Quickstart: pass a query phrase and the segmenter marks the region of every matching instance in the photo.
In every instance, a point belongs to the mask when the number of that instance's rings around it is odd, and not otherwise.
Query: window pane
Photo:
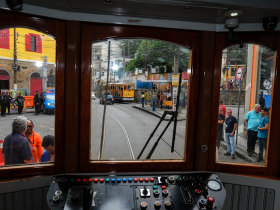
[[[260,45],[246,44],[241,49],[237,44],[223,50],[222,62],[220,100],[218,123],[217,145],[218,151],[217,161],[250,164],[256,164],[265,165],[265,160],[268,153],[266,150],[269,140],[268,138],[270,111],[272,96],[272,82],[274,67],[275,52],[268,48]]]
[[[26,28],[8,28],[9,40],[9,48],[0,48],[0,89],[1,93],[0,102],[1,109],[0,126],[0,146],[1,150],[0,159],[0,167],[9,166],[19,164],[31,164],[43,162],[54,161],[54,120],[55,98],[55,72],[56,50],[56,41],[51,37],[38,31],[33,30]],[[37,44],[42,42],[42,49],[36,51],[36,40],[38,36]]]
[[[186,128],[188,81],[188,74],[190,55],[190,50],[174,44],[156,40],[136,39],[111,40],[109,48],[109,42],[100,42],[92,44],[92,49],[100,48],[100,51],[92,50],[92,66],[94,67],[96,63],[100,63],[101,68],[92,68],[92,92],[95,92],[97,98],[92,100],[91,119],[91,149],[90,147],[91,160],[112,160],[161,159],[184,159],[186,142],[185,138]],[[158,140],[169,120],[172,115],[167,115],[166,119],[160,125],[149,142],[148,140],[164,112],[165,111],[172,111],[176,104],[178,93],[178,87],[172,84],[172,76],[176,76],[179,72],[179,68],[182,69],[182,77],[181,90],[179,100],[178,118],[177,127],[174,144],[174,152],[171,152],[174,122],[171,122],[164,135]],[[95,59],[96,54],[100,54],[100,60]],[[108,50],[110,50],[110,57],[108,57]],[[146,148],[144,148],[147,141],[148,143]]]
[[[31,36],[31,50],[32,52],[36,52],[36,37],[35,36]]]

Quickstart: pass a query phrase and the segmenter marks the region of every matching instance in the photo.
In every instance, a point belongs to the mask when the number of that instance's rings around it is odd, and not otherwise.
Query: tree
[[[148,64],[152,66],[159,66],[161,67],[166,66],[169,71],[174,65],[174,57],[178,58],[179,62],[179,67],[180,67],[186,70],[188,68],[190,51],[187,49],[171,43],[156,40],[152,40],[138,39],[137,41],[133,41],[133,47],[132,51],[135,52],[135,58],[130,61],[125,68],[128,70],[133,70],[136,68],[144,68]],[[127,40],[124,46],[128,46],[128,42]]]

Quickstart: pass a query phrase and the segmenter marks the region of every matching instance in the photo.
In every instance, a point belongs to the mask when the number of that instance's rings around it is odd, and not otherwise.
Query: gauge
[[[220,183],[218,181],[214,180],[209,180],[207,184],[208,188],[214,191],[218,191],[222,189],[222,187]]]

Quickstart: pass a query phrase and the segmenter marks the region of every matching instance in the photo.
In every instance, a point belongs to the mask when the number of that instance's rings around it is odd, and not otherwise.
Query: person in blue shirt
[[[261,118],[260,123],[258,129],[259,148],[259,155],[257,161],[257,162],[261,162],[263,159],[263,149],[265,149],[266,151],[267,145],[268,130],[269,122],[268,109],[266,108],[262,108],[261,110],[262,120]]]
[[[258,138],[258,129],[262,116],[260,112],[260,105],[258,104],[256,104],[253,110],[248,112],[246,115],[245,120],[246,123],[248,123],[247,132],[247,151],[249,156],[252,156],[253,154],[257,155],[256,151],[255,153],[255,148],[256,142]]]
[[[54,137],[53,135],[48,135],[43,138],[42,145],[46,151],[42,154],[41,158],[41,162],[45,162],[54,161],[55,154]]]

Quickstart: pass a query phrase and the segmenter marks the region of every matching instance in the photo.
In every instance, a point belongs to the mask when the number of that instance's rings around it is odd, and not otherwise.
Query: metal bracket
[[[208,150],[208,149],[207,145],[202,145],[201,148],[202,153],[203,152],[207,152]]]

